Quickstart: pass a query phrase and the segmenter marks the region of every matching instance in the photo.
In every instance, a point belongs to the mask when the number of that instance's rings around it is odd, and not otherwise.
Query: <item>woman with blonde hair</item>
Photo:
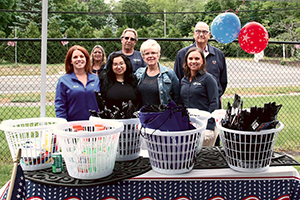
[[[138,88],[141,93],[142,101],[142,105],[150,104],[159,105],[161,104],[166,105],[172,100],[177,104],[179,100],[179,81],[174,71],[171,69],[160,64],[159,61],[161,47],[156,41],[152,39],[148,39],[147,41],[143,42],[140,48],[141,53],[143,58],[147,65],[145,68],[140,68],[135,72],[138,82]]]
[[[92,50],[90,55],[91,59],[91,68],[92,72],[96,74],[97,75],[101,74],[100,73],[104,68],[106,64],[106,56],[104,48],[100,45],[95,45]]]

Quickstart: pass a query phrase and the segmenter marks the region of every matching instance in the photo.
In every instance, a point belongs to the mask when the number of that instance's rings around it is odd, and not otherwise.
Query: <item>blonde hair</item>
[[[149,39],[144,42],[142,44],[140,48],[140,53],[141,51],[142,56],[144,56],[145,51],[151,48],[152,47],[154,47],[158,49],[158,55],[160,58],[160,54],[161,48],[159,44],[158,44],[156,40],[150,39]]]
[[[91,63],[92,67],[91,65],[92,68],[94,64],[94,59],[93,54],[94,50],[98,48],[100,49],[103,55],[102,58],[103,56],[102,63],[101,62],[100,66],[104,64],[106,64],[106,56],[104,48],[100,45],[95,45],[92,50],[91,53],[90,57],[91,59]]]

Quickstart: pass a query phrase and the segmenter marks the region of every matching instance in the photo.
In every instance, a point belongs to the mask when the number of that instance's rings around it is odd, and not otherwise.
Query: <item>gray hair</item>
[[[210,28],[208,24],[202,21],[201,21],[197,23],[194,28],[196,31],[196,27],[202,24],[202,25],[206,25],[208,28],[208,32],[210,29]]]
[[[121,36],[121,38],[123,38],[125,34],[125,33],[129,31],[134,33],[136,38],[135,38],[137,42],[138,40],[138,35],[136,30],[132,28],[126,28],[123,32]]]

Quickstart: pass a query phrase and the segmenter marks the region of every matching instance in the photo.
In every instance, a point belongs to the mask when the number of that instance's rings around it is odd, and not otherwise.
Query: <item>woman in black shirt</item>
[[[112,53],[107,62],[106,69],[106,76],[100,76],[101,86],[100,90],[102,97],[105,101],[107,108],[111,109],[115,106],[122,109],[122,103],[124,102],[128,103],[129,99],[138,110],[141,105],[141,99],[140,94],[137,87],[137,81],[133,73],[132,65],[130,61],[124,54],[120,53]]]

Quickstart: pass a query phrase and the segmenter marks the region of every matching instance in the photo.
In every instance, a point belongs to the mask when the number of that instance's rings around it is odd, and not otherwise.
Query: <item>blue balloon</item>
[[[239,19],[236,14],[232,13],[223,13],[219,15],[213,20],[211,27],[211,33],[212,35],[218,42],[226,44],[231,42],[237,38],[241,29],[241,23]]]

